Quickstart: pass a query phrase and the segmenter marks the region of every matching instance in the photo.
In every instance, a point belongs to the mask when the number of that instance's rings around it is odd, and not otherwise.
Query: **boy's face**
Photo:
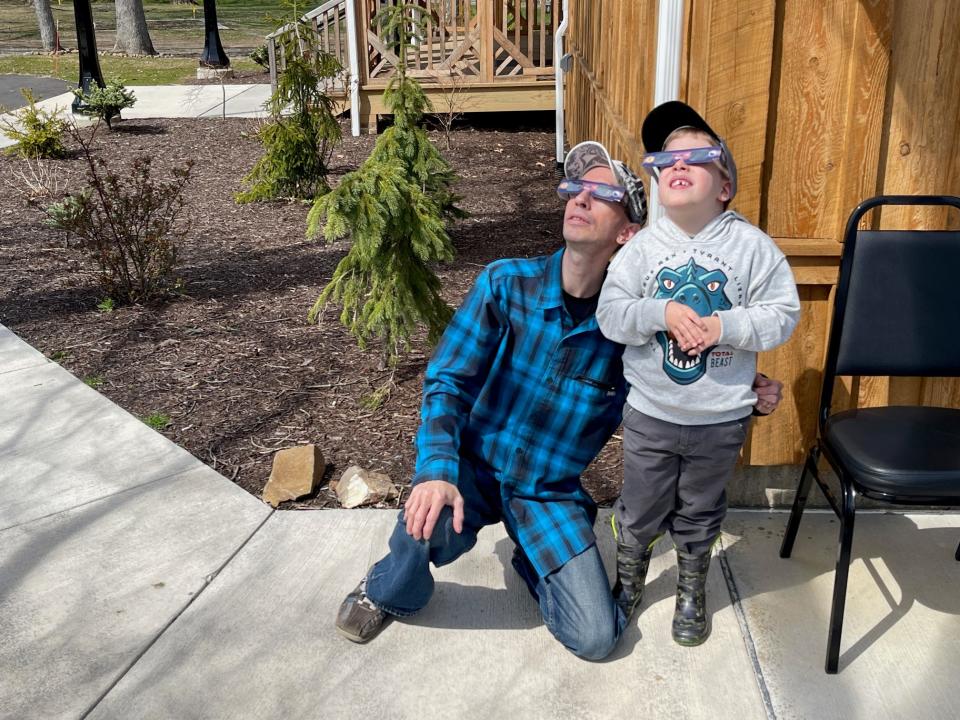
[[[669,217],[694,215],[699,216],[707,216],[707,221],[722,212],[724,204],[730,197],[731,185],[715,163],[687,165],[680,159],[674,165],[661,169],[658,182],[658,190],[660,203],[666,210]],[[681,150],[713,146],[717,142],[705,133],[693,131],[674,138],[667,143],[663,150]]]

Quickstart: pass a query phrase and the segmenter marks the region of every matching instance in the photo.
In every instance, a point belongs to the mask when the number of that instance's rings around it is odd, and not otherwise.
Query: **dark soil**
[[[361,401],[390,379],[392,373],[378,369],[378,353],[360,351],[330,307],[318,325],[307,324],[305,315],[348,247],[342,242],[329,246],[305,238],[307,205],[291,201],[238,206],[232,198],[262,150],[253,137],[257,125],[251,120],[154,120],[120,122],[114,132],[99,132],[94,149],[111,166],[125,167],[136,154],[153,156],[155,177],[165,177],[172,166],[195,160],[185,202],[190,225],[178,259],[185,293],[162,305],[121,307],[107,313],[97,308],[105,296],[92,280],[93,264],[66,243],[63,234],[44,226],[41,213],[27,202],[22,176],[30,171],[24,160],[0,155],[0,177],[6,181],[0,211],[0,322],[138,418],[165,414],[171,421],[161,432],[251,493],[259,494],[269,476],[273,455],[278,449],[314,442],[327,458],[326,479],[337,478],[351,463],[388,473],[395,482],[408,484],[414,464],[413,439],[418,423],[422,375],[431,351],[421,337],[395,371],[390,399],[378,409],[367,409]],[[448,302],[458,305],[482,266],[500,257],[545,255],[559,247],[562,206],[555,193],[554,135],[543,130],[510,131],[488,129],[455,131],[448,151],[442,134],[431,134],[458,172],[462,207],[472,215],[450,228],[458,252],[454,262],[437,267]],[[599,503],[611,502],[620,489],[619,441],[614,438],[586,474],[583,482]],[[376,138],[346,136],[334,154],[332,182],[365,160]],[[84,183],[84,160],[76,154],[52,165],[67,191]],[[336,506],[335,496],[324,484],[316,495],[286,507]]]

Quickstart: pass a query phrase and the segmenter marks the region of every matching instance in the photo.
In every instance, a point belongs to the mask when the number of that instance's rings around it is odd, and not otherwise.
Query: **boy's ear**
[[[731,193],[732,185],[729,180],[724,180],[723,185],[722,183],[721,191],[718,197],[719,201],[724,203],[729,201],[731,198]]]
[[[618,234],[616,240],[617,244],[622,246],[634,235],[642,229],[642,225],[637,223],[627,223]]]

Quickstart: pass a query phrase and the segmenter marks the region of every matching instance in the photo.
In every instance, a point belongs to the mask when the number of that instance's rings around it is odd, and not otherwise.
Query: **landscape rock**
[[[390,477],[386,474],[367,470],[355,465],[346,469],[335,486],[331,483],[335,490],[342,508],[350,508],[377,503],[397,498],[399,490],[391,481]]]
[[[262,494],[262,499],[276,508],[280,502],[295,499],[313,493],[318,485],[325,469],[325,460],[320,449],[311,444],[280,450],[275,454],[271,474]]]

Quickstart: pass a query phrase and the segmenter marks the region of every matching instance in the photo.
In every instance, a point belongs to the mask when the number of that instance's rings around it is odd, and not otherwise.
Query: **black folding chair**
[[[883,205],[940,205],[960,209],[960,198],[948,196],[879,196],[863,202],[853,212],[847,224],[818,414],[818,439],[807,456],[780,551],[782,559],[790,556],[813,477],[840,520],[839,544],[825,665],[826,673],[837,673],[857,495],[898,504],[960,505],[960,410],[938,407],[892,406],[848,410],[831,414],[831,403],[836,376],[960,376],[960,231],[904,231],[858,230],[859,221],[869,211]],[[822,453],[840,479],[840,499],[818,474],[817,463]],[[960,544],[954,557],[960,562]]]

